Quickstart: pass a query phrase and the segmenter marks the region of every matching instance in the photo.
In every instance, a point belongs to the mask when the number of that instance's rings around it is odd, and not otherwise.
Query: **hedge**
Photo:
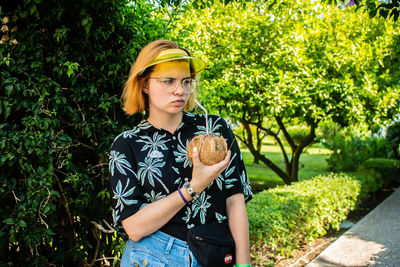
[[[365,161],[363,165],[368,168],[372,168],[385,169],[388,171],[393,171],[397,169],[400,169],[400,160],[391,159],[383,158],[371,158],[366,161]]]
[[[375,185],[372,191],[376,190],[383,186],[387,186],[394,182],[394,181],[399,180],[400,182],[400,160],[384,158],[370,158],[363,163],[358,169],[357,172],[363,174],[364,176],[369,178],[371,185]]]
[[[140,118],[126,116],[120,107],[119,97],[130,67],[140,48],[152,40],[165,38],[167,21],[157,15],[157,8],[147,1],[135,1],[135,5],[128,5],[129,0],[100,0],[68,1],[46,0],[19,0],[15,1],[0,1],[1,28],[0,39],[0,219],[0,266],[81,266],[104,265],[120,254],[122,237],[100,231],[94,222],[110,231],[107,223],[112,221],[108,172],[108,152],[112,141],[119,133],[132,127],[139,122]]]
[[[326,234],[329,229],[334,229],[338,230],[341,222],[346,219],[347,214],[356,207],[360,200],[364,198],[373,187],[367,177],[361,176],[357,177],[343,173],[341,174],[331,174],[327,176],[319,176],[315,178],[263,191],[255,195],[252,201],[247,205],[250,227],[250,233],[252,246],[251,252],[256,261],[265,263],[273,260],[280,256],[289,257],[302,241],[311,241]]]

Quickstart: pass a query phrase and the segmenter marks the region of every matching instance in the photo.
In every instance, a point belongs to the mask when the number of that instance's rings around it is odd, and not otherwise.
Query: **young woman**
[[[208,116],[209,130],[214,134],[224,137],[228,145],[232,145],[224,160],[211,166],[204,166],[199,159],[197,148],[193,149],[193,164],[187,157],[186,148],[189,142],[194,136],[205,133],[206,120],[205,116],[185,112],[194,107],[197,80],[197,74],[205,68],[205,62],[192,56],[189,52],[170,41],[160,40],[148,44],[140,53],[132,67],[122,95],[124,111],[129,115],[147,110],[148,118],[129,131],[124,132],[115,138],[111,149],[109,166],[112,196],[113,218],[116,225],[121,224],[129,237],[121,261],[121,266],[200,266],[185,242],[187,231],[197,225],[212,223],[224,223],[229,225],[235,244],[237,266],[250,264],[248,220],[245,206],[245,202],[251,199],[252,193],[238,145],[230,128],[224,119],[216,115]]]

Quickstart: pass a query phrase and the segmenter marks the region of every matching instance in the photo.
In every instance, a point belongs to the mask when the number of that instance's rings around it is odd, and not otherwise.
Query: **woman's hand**
[[[199,154],[196,147],[194,147],[192,155],[193,164],[192,179],[190,183],[194,191],[199,194],[213,181],[225,170],[229,163],[232,151],[228,150],[224,159],[220,162],[213,165],[209,166],[202,164],[199,158]]]

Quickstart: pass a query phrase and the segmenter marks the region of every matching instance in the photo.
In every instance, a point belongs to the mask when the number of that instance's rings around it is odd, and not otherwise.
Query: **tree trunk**
[[[294,182],[298,182],[299,161],[302,151],[303,153],[304,148],[311,144],[315,137],[315,130],[316,124],[310,125],[311,127],[310,132],[307,137],[302,140],[297,146],[287,131],[281,119],[277,116],[275,116],[277,122],[292,150],[291,157],[290,161],[281,141],[277,133],[272,132],[270,129],[263,128],[261,125],[242,119],[241,122],[244,128],[246,134],[243,136],[244,142],[247,146],[254,158],[254,163],[261,161],[266,165],[280,177],[285,183],[289,185]],[[255,125],[269,135],[274,137],[278,143],[281,149],[284,158],[285,164],[285,171],[284,171],[261,153],[261,138],[257,137],[257,144],[255,145],[253,141],[253,135],[250,128],[250,125]],[[257,134],[261,134],[261,131],[257,131]]]

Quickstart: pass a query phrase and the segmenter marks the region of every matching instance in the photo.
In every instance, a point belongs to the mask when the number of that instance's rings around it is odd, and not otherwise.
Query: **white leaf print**
[[[114,176],[115,167],[121,174],[127,175],[126,171],[124,170],[127,170],[134,174],[136,178],[136,175],[132,169],[130,164],[127,160],[125,155],[123,153],[119,153],[118,151],[113,150],[110,152],[109,161],[109,169],[112,177],[113,176]]]
[[[166,192],[169,193],[169,190],[165,185],[160,178],[162,175],[160,169],[166,164],[161,159],[157,158],[150,158],[146,157],[144,162],[139,162],[139,166],[141,167],[138,172],[138,178],[142,185],[144,185],[144,183],[147,177],[148,182],[155,188],[154,179],[158,181],[163,187]]]
[[[159,135],[158,132],[155,132],[152,137],[144,135],[142,137],[141,135],[139,140],[136,140],[137,143],[143,143],[145,144],[141,150],[141,151],[145,151],[149,149],[150,149],[149,152],[150,153],[154,150],[158,150],[159,147],[162,150],[166,150],[168,149],[165,144],[165,143],[169,141],[170,140],[164,140],[162,139],[166,137],[166,134],[162,135]]]
[[[206,214],[207,210],[211,205],[207,200],[212,196],[207,195],[205,191],[203,191],[198,199],[194,202],[192,206],[193,216],[194,217],[198,214],[199,214],[201,223],[204,224],[206,220]]]
[[[128,198],[132,195],[135,189],[135,187],[133,187],[128,190],[127,189],[129,185],[130,181],[130,179],[128,178],[125,186],[123,190],[121,180],[118,181],[117,185],[113,191],[114,194],[113,199],[116,199],[117,201],[115,208],[116,210],[119,206],[120,207],[120,211],[121,213],[125,205],[130,205],[135,204],[139,201],[131,199],[126,199]]]

